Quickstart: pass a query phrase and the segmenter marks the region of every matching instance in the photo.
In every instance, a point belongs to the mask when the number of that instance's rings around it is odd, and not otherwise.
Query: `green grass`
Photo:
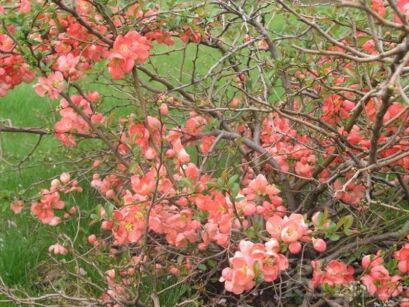
[[[45,167],[45,162],[52,164],[52,154],[59,146],[57,141],[50,137],[44,137],[33,155],[19,166],[19,162],[25,159],[38,141],[39,136],[19,133],[1,133],[0,138],[1,153],[0,170],[0,275],[9,287],[21,286],[35,294],[37,291],[30,280],[33,272],[41,261],[47,257],[47,250],[52,240],[45,228],[34,220],[26,209],[21,215],[16,216],[10,211],[9,206],[15,195],[23,193],[31,184],[54,175],[58,172],[58,168],[50,166]],[[0,120],[7,125],[31,127],[47,127],[49,121],[53,116],[52,106],[47,101],[35,95],[30,85],[23,85],[16,89],[8,96],[0,99]]]
[[[19,215],[14,215],[9,208],[16,195],[21,195],[25,199],[35,199],[37,193],[43,188],[48,188],[50,184],[50,179],[72,168],[68,166],[70,161],[67,150],[52,136],[44,136],[34,152],[33,149],[39,141],[38,135],[21,133],[0,133],[1,148],[0,175],[0,275],[9,287],[22,288],[32,295],[41,294],[44,289],[38,285],[38,280],[42,279],[41,268],[49,260],[48,247],[57,242],[57,233],[64,233],[71,237],[75,235],[77,228],[75,219],[66,222],[56,227],[52,227],[39,223],[30,213],[31,202],[27,201],[25,210]],[[19,127],[39,127],[44,128],[51,127],[56,115],[55,110],[58,102],[51,102],[47,99],[39,97],[34,93],[31,85],[21,85],[6,97],[0,99],[0,119],[4,124]],[[85,185],[84,192],[64,198],[67,208],[76,205],[86,212],[96,206],[96,192]],[[83,218],[76,245],[80,249],[86,244],[86,239],[92,228],[87,226],[88,221]],[[62,163],[67,160],[67,165]]]

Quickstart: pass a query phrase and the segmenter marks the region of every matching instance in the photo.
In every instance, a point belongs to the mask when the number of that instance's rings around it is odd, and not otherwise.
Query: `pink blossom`
[[[163,103],[160,106],[160,113],[163,117],[164,116],[168,115],[168,111],[169,112],[167,104]]]
[[[149,56],[149,51],[151,46],[145,37],[141,36],[138,32],[134,31],[130,31],[124,36],[120,35],[119,34],[115,40],[111,53],[109,57],[110,61],[108,67],[113,79],[121,79],[128,73],[132,70],[135,64],[143,64]]]
[[[241,240],[239,244],[239,250],[235,253],[234,257],[229,260],[230,263],[230,267],[223,269],[220,281],[225,283],[225,290],[238,294],[251,290],[255,285],[255,280],[261,272],[265,282],[274,282],[279,276],[282,271],[288,268],[288,261],[285,256],[276,252],[278,242],[272,241],[265,245],[260,243],[254,243],[250,241]]]
[[[60,176],[60,179],[63,184],[68,184],[70,180],[70,174],[65,172],[66,173],[62,173]]]
[[[372,9],[378,14],[382,17],[384,17],[386,12],[386,9],[384,4],[384,0],[372,0]]]
[[[312,261],[311,264],[313,271],[312,286],[316,287],[320,285],[327,284],[330,286],[341,285],[347,285],[354,281],[353,275],[354,271],[353,267],[342,262],[338,260],[331,260],[325,267],[324,271],[321,270],[319,261]]]
[[[313,239],[313,248],[317,251],[321,253],[325,252],[327,248],[327,246],[326,242],[322,239]]]
[[[37,94],[42,97],[48,94],[49,98],[52,99],[57,99],[60,93],[64,90],[65,86],[65,81],[63,75],[60,71],[56,71],[58,72],[52,73],[46,77],[40,77],[39,79],[39,83],[36,84],[34,88]]]
[[[400,272],[404,273],[408,273],[409,271],[409,243],[408,243],[403,246],[402,246],[400,250],[399,250],[394,253],[394,257],[397,261],[398,259],[398,268]]]
[[[53,253],[57,255],[65,255],[69,252],[68,251],[63,245],[56,243],[58,244],[51,245],[48,250],[51,253]]]
[[[22,0],[20,1],[19,10],[18,8],[19,13],[21,13],[25,14],[30,12],[31,11],[31,7],[30,2],[29,0]]]

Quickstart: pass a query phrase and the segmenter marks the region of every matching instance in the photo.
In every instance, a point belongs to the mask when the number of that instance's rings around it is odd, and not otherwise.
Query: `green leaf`
[[[181,179],[180,179],[179,183],[181,186],[182,187],[187,187],[192,188],[193,186],[193,185],[190,179],[188,178],[183,178]]]
[[[340,236],[336,234],[331,234],[333,235],[329,235],[328,238],[332,241],[338,241],[340,238]]]
[[[234,199],[236,199],[236,197],[238,194],[240,190],[240,187],[238,183],[234,183],[231,189],[231,193]]]
[[[206,271],[207,270],[207,266],[204,264],[202,263],[198,265],[198,269],[202,271]]]
[[[237,173],[236,175],[234,175],[228,180],[229,186],[231,186],[238,180],[239,176]]]

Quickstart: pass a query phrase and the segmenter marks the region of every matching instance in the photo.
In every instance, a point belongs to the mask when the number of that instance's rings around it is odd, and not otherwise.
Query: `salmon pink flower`
[[[154,40],[158,43],[160,44],[164,44],[170,46],[174,44],[174,41],[171,35],[171,33],[160,31],[154,31],[146,33],[145,37],[150,40]]]
[[[164,116],[168,115],[169,112],[167,104],[163,103],[162,103],[160,107],[160,113],[163,117]]]
[[[64,184],[68,184],[71,178],[69,173],[65,172],[61,174],[60,177],[60,181]]]
[[[322,239],[312,239],[313,243],[313,248],[317,251],[321,253],[325,252],[327,248],[327,246],[326,242]]]
[[[110,61],[108,67],[112,77],[116,80],[121,79],[128,73],[132,70],[135,64],[143,64],[149,56],[149,51],[151,46],[147,39],[135,31],[130,31],[124,36],[120,35],[116,38],[112,48],[111,53],[109,57]]]
[[[302,248],[301,244],[297,241],[295,242],[291,242],[288,247],[289,250],[291,254],[296,254],[300,253]]]
[[[382,17],[384,17],[386,12],[386,9],[384,4],[384,0],[372,0],[372,9],[378,14]]]
[[[216,138],[217,137],[211,136],[207,136],[202,138],[200,146],[200,149],[203,154],[208,154],[210,151],[211,147],[212,147],[214,142]]]
[[[99,244],[98,240],[97,239],[95,234],[91,234],[93,235],[88,236],[88,241],[91,245],[98,246]]]
[[[363,276],[361,278],[362,283],[365,285],[370,295],[377,295],[381,301],[385,301],[391,298],[399,295],[403,290],[402,286],[400,283],[401,277],[397,275],[391,276],[384,266],[379,265],[374,267],[370,271],[370,273]]]
[[[406,19],[409,20],[409,0],[397,0],[397,6],[399,10]],[[399,17],[397,16],[395,16],[395,20],[400,23],[401,23],[401,21]]]
[[[51,245],[48,250],[51,253],[53,253],[57,255],[65,255],[69,252],[68,251],[63,245],[56,243],[58,244]]]
[[[19,10],[18,8],[19,13],[25,14],[30,12],[31,11],[31,7],[30,2],[29,0],[22,0],[20,1]]]
[[[362,258],[362,266],[366,273],[361,278],[362,283],[366,286],[369,294],[372,295],[377,295],[381,301],[385,301],[392,297],[399,295],[403,290],[402,286],[399,281],[400,281],[401,277],[397,275],[393,276],[390,276],[389,271],[383,266],[384,260],[379,250],[376,255],[367,255]],[[405,247],[399,251],[395,253],[395,257],[398,261],[402,261],[401,265],[398,264],[399,269],[406,270],[406,252]]]
[[[287,269],[288,267],[288,260],[284,255],[270,252],[271,253],[266,253],[264,257],[258,262],[260,267],[261,272],[263,273],[265,283],[266,282],[272,282],[276,280],[279,276],[281,272],[282,271]]]
[[[281,233],[281,239],[286,243],[292,243],[297,241],[301,239],[305,236],[308,235],[308,225],[305,223],[304,218],[301,214],[297,214],[293,213],[288,217],[284,217],[284,218],[281,225],[282,228]]]
[[[64,208],[65,204],[61,199],[60,201],[60,194],[56,191],[48,190],[44,189],[41,193],[41,198],[39,202],[34,202],[31,207],[31,211],[42,223],[47,224],[53,226],[57,225],[61,222],[60,218],[55,216],[54,209],[60,210]]]
[[[254,277],[255,276],[254,272],[248,265],[244,258],[238,255],[234,255],[236,256],[230,260],[231,269],[230,267],[223,269],[222,273],[222,277],[220,279],[221,282],[225,282],[225,286],[226,290],[238,295],[253,288],[255,284]]]
[[[143,234],[145,227],[145,218],[140,206],[135,205],[131,205],[118,210],[114,211],[113,215],[114,219],[114,226],[112,230],[115,240],[115,244],[121,245],[131,243],[137,243],[141,238]]]
[[[279,276],[282,271],[288,269],[288,259],[283,255],[278,253],[278,242],[273,240],[264,244],[241,240],[239,244],[239,250],[235,253],[234,257],[229,260],[231,266],[222,270],[222,276],[220,279],[221,282],[225,282],[225,289],[236,294],[240,294],[253,288],[255,284],[255,279],[261,276],[261,273],[265,282],[274,282]]]
[[[42,97],[48,94],[49,98],[52,99],[57,99],[60,93],[64,90],[65,86],[65,81],[63,76],[61,72],[57,71],[58,72],[52,73],[47,77],[40,77],[39,79],[39,83],[36,84],[34,88],[37,94]]]
[[[69,55],[63,55],[58,58],[56,65],[56,69],[64,74],[65,77],[70,78],[73,80],[75,80],[79,78],[81,74],[81,73],[77,68],[78,63],[79,65],[80,58],[79,56],[75,56],[71,53],[67,54]]]
[[[108,66],[108,69],[111,75],[114,80],[118,80],[123,79],[124,76],[130,72],[131,72],[135,64],[133,58],[125,57],[119,53],[112,53],[109,58],[110,62]]]
[[[404,273],[408,273],[409,271],[409,243],[407,243],[399,250],[395,252],[394,257],[397,261],[398,259],[398,268],[400,272]]]
[[[229,107],[236,108],[240,105],[241,101],[240,99],[235,97],[235,98],[232,99],[229,104],[231,106]]]
[[[352,182],[347,185],[345,193],[342,190],[344,184],[339,180],[334,181],[334,189],[336,190],[335,197],[339,199],[345,203],[353,205],[358,205],[361,201],[364,196],[365,190],[365,186],[361,184],[354,183]]]
[[[338,260],[331,260],[326,266],[324,271],[321,270],[319,261],[312,261],[311,264],[313,271],[312,286],[316,287],[320,285],[327,284],[332,287],[338,285],[347,285],[354,281],[353,275],[354,271],[353,267],[342,262]]]
[[[24,202],[21,200],[17,200],[15,201],[10,205],[10,209],[15,213],[13,214],[20,214],[24,207]]]
[[[269,234],[274,238],[278,240],[281,239],[281,235],[283,219],[279,216],[278,215],[274,215],[268,219],[266,223],[266,229]]]
[[[361,263],[361,267],[362,265],[363,269],[368,270],[372,267],[382,265],[384,262],[384,260],[382,256],[381,255],[381,251],[379,250],[376,255],[366,255],[362,258]]]
[[[4,34],[0,34],[0,51],[3,52],[11,52],[14,46],[14,42],[13,41],[8,35]]]
[[[324,102],[322,110],[323,114],[322,119],[326,122],[330,124],[335,125],[340,121],[348,118],[350,112],[355,106],[353,102],[346,100],[344,100],[338,95],[335,94],[328,97]]]

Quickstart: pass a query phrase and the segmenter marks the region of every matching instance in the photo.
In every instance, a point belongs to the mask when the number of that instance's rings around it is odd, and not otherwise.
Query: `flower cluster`
[[[110,62],[108,66],[109,71],[113,79],[121,79],[127,74],[132,71],[135,64],[143,64],[149,56],[149,50],[152,48],[148,40],[135,31],[129,31],[125,36],[120,35],[116,38],[111,51],[109,57]]]
[[[35,90],[38,95],[43,97],[47,94],[50,99],[56,99],[58,98],[60,93],[64,90],[65,86],[65,82],[63,74],[59,71],[52,73],[46,77],[41,77],[40,76],[39,81],[35,86]]]
[[[302,247],[300,242],[306,242],[310,241],[308,226],[304,221],[304,217],[300,214],[292,213],[289,217],[286,216],[283,218],[277,215],[275,215],[268,219],[266,225],[266,229],[270,235],[274,238],[283,242],[288,245],[289,251],[293,254],[298,254],[301,250]]]
[[[355,280],[354,279],[353,275],[355,271],[352,266],[346,264],[341,261],[337,260],[332,260],[326,264],[324,271],[321,267],[321,263],[318,259],[311,262],[311,266],[313,270],[312,285],[314,287],[321,285],[326,284],[332,287],[339,285],[347,285]]]
[[[296,174],[303,177],[312,177],[313,172],[316,162],[316,157],[312,149],[313,147],[311,140],[307,135],[300,135],[295,129],[291,127],[289,120],[275,114],[271,114],[263,120],[263,127],[260,138],[264,146],[269,153],[278,163],[282,171],[286,172],[290,172],[291,161],[294,162],[293,166]]]
[[[16,86],[24,82],[27,83],[31,83],[35,77],[35,73],[31,70],[29,66],[21,55],[14,54],[11,52],[14,47],[13,42],[10,37],[5,34],[0,34],[0,97],[6,96],[8,92]]]
[[[31,208],[32,214],[44,224],[47,224],[53,226],[60,224],[62,221],[61,217],[57,216],[55,210],[63,210],[65,207],[65,203],[60,197],[60,193],[82,192],[82,188],[78,184],[78,180],[71,180],[69,173],[62,173],[59,179],[54,179],[51,183],[50,189],[43,189],[40,194],[40,200],[32,203]],[[72,207],[63,214],[63,218],[68,218],[72,215],[76,213],[76,207]]]
[[[91,128],[89,124],[86,120],[87,118],[93,125],[99,125],[103,123],[105,119],[103,114],[94,112],[91,105],[93,103],[97,103],[100,96],[98,92],[89,92],[86,97],[79,95],[73,95],[68,100],[62,99],[60,103],[60,114],[62,118],[55,123],[55,136],[66,146],[75,146],[76,144],[74,134],[80,134],[87,135],[91,133]],[[83,116],[78,113],[76,109],[81,110]]]
[[[322,111],[323,113],[322,120],[330,124],[335,125],[340,121],[345,119],[349,117],[349,112],[355,107],[354,103],[348,100],[344,100],[338,95],[334,94],[326,98],[323,105]]]
[[[282,271],[288,269],[288,260],[282,253],[281,255],[278,242],[274,239],[263,244],[259,243],[254,243],[250,241],[241,241],[239,245],[239,251],[236,251],[233,257],[229,259],[230,267],[225,268],[222,272],[222,276],[220,281],[225,283],[226,290],[236,294],[240,294],[253,288],[258,280],[262,280],[268,282],[272,282],[277,279]]]
[[[365,274],[361,278],[362,283],[366,286],[369,294],[372,295],[376,295],[381,301],[385,301],[392,297],[398,296],[402,291],[403,289],[399,282],[402,278],[398,275],[391,276],[389,272],[383,264],[384,260],[379,251],[376,255],[367,255],[362,258],[362,267],[365,271]]]

